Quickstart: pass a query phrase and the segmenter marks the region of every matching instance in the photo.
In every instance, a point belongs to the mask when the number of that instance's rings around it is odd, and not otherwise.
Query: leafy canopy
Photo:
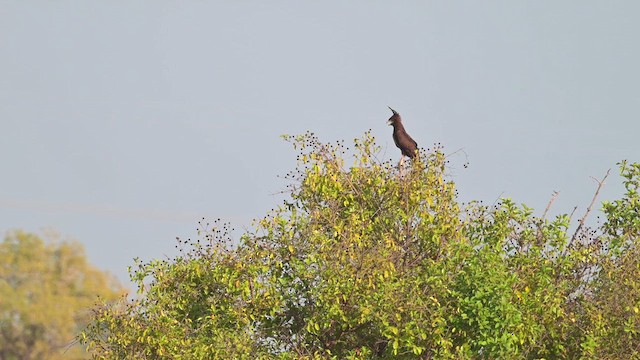
[[[475,202],[462,206],[457,199],[454,182],[447,175],[447,161],[441,147],[425,153],[402,169],[379,159],[380,149],[369,132],[355,141],[351,163],[347,163],[347,149],[342,142],[323,144],[312,133],[285,137],[299,153],[297,168],[286,177],[291,180],[289,197],[232,246],[226,223],[201,224],[202,239],[183,242],[185,252],[173,259],[139,263],[132,273],[142,295],[137,299],[95,309],[93,321],[82,337],[96,359],[211,359],[218,358],[259,359],[264,358],[297,359],[435,358],[442,359],[477,358],[535,359],[540,358],[626,358],[638,355],[640,322],[640,266],[638,254],[640,164],[620,163],[627,191],[622,199],[602,204],[606,220],[596,229],[580,226],[575,234],[568,233],[573,221],[567,214],[548,219],[507,198],[491,207]]]
[[[97,295],[104,300],[113,300],[121,296],[123,289],[112,277],[90,265],[87,260],[81,245],[74,242],[61,242],[45,241],[36,234],[19,231],[15,231],[7,234],[0,244],[0,359],[6,360],[23,359],[79,359],[86,358],[87,354],[81,346],[75,345],[74,338],[87,325],[90,313],[87,309],[95,303]]]

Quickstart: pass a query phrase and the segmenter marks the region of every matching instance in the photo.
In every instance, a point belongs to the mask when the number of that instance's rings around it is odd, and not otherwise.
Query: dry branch
[[[579,220],[579,224],[574,233],[569,243],[569,247],[571,245],[582,229],[587,219],[598,196],[600,191],[604,185],[606,180],[610,173],[610,169],[609,169],[603,179],[599,180],[594,177],[590,177],[598,183],[598,186],[590,204],[589,205],[583,217]]]

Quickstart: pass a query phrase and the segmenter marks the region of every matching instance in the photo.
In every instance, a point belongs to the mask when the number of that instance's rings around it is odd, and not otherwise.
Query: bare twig
[[[445,158],[448,158],[460,152],[464,154],[465,158],[467,161],[468,163],[468,155],[464,149],[465,148],[461,148],[445,156]]]
[[[504,191],[500,193],[500,194],[495,200],[492,205],[492,206],[496,206],[496,204],[500,202],[502,198],[502,194],[503,196],[505,192]]]
[[[459,153],[461,153],[463,154],[465,158],[465,163],[464,161],[463,166],[465,169],[469,167],[469,159],[468,155],[464,149],[465,148],[461,148],[449,154],[445,155],[446,160],[447,159],[450,157]]]
[[[573,216],[575,213],[578,207],[579,206],[574,206],[574,207],[570,215],[569,216],[569,221],[571,222],[573,218]]]
[[[554,190],[551,198],[548,204],[543,213],[542,218],[544,220],[553,203],[554,203],[557,198],[559,194],[559,192]]]
[[[604,185],[606,180],[610,173],[610,168],[602,180],[598,180],[597,178],[591,177],[593,179],[598,183],[598,186],[590,204],[589,205],[583,217],[579,220],[579,224],[570,241],[568,245],[569,247],[578,235],[583,227],[587,219],[598,196],[600,191]]]
[[[559,193],[558,191],[553,191],[553,192],[552,196],[547,205],[538,224],[537,231],[537,235],[536,235],[539,242],[543,242],[543,235],[542,230],[543,226],[546,216],[552,205],[558,197]]]

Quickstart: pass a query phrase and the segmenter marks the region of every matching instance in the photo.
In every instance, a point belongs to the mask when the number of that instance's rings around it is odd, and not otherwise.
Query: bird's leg
[[[402,155],[398,165],[399,169],[401,169],[403,165],[404,161],[404,155]]]

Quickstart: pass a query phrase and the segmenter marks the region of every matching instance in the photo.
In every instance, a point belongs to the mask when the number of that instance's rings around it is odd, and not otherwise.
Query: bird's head
[[[389,107],[393,114],[388,120],[388,122],[387,122],[389,126],[393,126],[402,121],[401,120],[400,114],[391,108]]]

